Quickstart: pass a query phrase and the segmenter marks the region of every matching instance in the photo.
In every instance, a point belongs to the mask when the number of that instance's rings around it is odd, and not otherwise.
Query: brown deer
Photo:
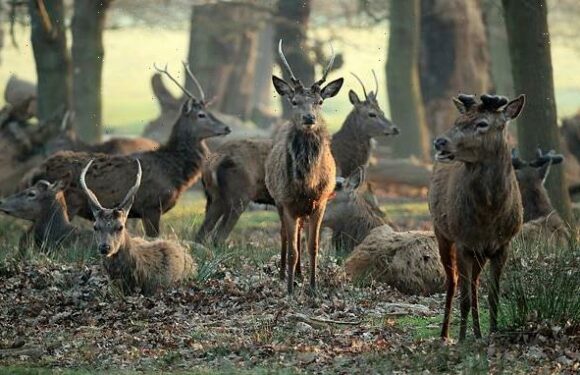
[[[110,207],[115,206],[123,199],[124,193],[132,184],[130,171],[135,157],[139,158],[143,167],[143,187],[135,197],[135,203],[130,215],[135,218],[141,218],[147,235],[153,237],[158,236],[161,215],[173,208],[181,194],[197,181],[201,173],[201,165],[208,153],[204,140],[210,137],[225,135],[230,132],[229,127],[218,120],[207,110],[203,91],[196,82],[201,96],[199,100],[181,85],[165,70],[160,70],[178,85],[188,95],[188,100],[183,104],[181,112],[174,125],[171,137],[167,143],[155,150],[132,155],[113,155],[67,152],[60,152],[48,159],[32,175],[32,183],[40,179],[51,181],[62,179],[70,173],[72,179],[65,192],[70,218],[77,214],[87,219],[91,219],[91,212],[83,191],[77,182],[83,167],[90,159],[94,159],[94,165],[86,179],[104,204]],[[195,82],[197,81],[185,63],[184,65],[189,77]]]
[[[73,126],[72,115],[71,111],[66,111],[63,117],[60,131],[58,135],[48,141],[45,147],[45,154],[51,155],[59,151],[67,151],[112,154],[128,154],[153,150],[160,147],[159,143],[153,140],[146,138],[128,138],[116,137],[101,143],[92,145],[84,142],[78,138]]]
[[[292,295],[294,287],[294,277],[299,255],[298,245],[302,223],[307,219],[308,239],[308,247],[310,259],[310,290],[316,290],[316,273],[320,228],[328,199],[333,195],[335,183],[336,167],[330,148],[330,137],[319,112],[324,100],[336,96],[343,85],[342,77],[323,86],[334,61],[334,52],[321,78],[309,87],[305,87],[294,75],[282,51],[282,40],[279,44],[279,56],[291,78],[291,84],[273,75],[273,84],[278,94],[287,98],[292,105],[292,116],[279,140],[275,144],[266,161],[266,186],[274,200],[282,219],[282,242],[281,273],[285,269],[286,255],[288,259],[288,293]]]
[[[446,272],[447,288],[444,317],[441,336],[447,340],[453,299],[458,278],[461,292],[460,303],[461,318],[459,340],[465,339],[469,309],[472,313],[474,334],[477,338],[481,337],[477,294],[480,273],[489,258],[491,265],[491,285],[489,289],[490,321],[490,332],[496,331],[500,281],[511,239],[521,230],[523,219],[523,208],[507,140],[507,123],[519,115],[525,103],[524,94],[511,101],[503,97],[483,95],[478,103],[473,96],[460,95],[454,102],[460,113],[453,127],[435,139],[436,159],[429,194],[429,205],[442,263]]]
[[[359,167],[349,176],[345,179],[341,177],[337,178],[335,191],[337,195],[328,203],[322,223],[323,227],[328,227],[333,231],[332,240],[332,245],[335,249],[338,255],[345,255],[351,252],[357,245],[361,243],[371,230],[379,226],[386,224],[385,215],[381,210],[377,203],[365,196],[358,190],[365,180],[365,175],[364,168]]]
[[[233,229],[240,216],[251,202],[274,205],[274,201],[265,187],[265,161],[272,147],[272,140],[262,139],[229,140],[213,152],[213,154],[203,166],[202,179],[207,200],[205,218],[196,236],[196,241],[205,242],[209,240],[215,245],[223,244]],[[367,94],[366,88],[357,76],[353,74],[361,84],[365,98],[363,102],[352,89],[349,94],[353,108],[340,129],[332,138],[331,150],[339,169],[351,175],[358,167],[368,165],[371,148],[371,139],[375,137],[398,134],[398,128],[385,117],[376,100],[377,89]],[[274,136],[275,140],[283,134],[283,124]],[[286,274],[283,268],[281,273]]]
[[[372,145],[372,139],[376,137],[395,135],[399,134],[399,128],[387,119],[377,100],[378,90],[378,81],[374,70],[372,71],[375,81],[376,90],[368,93],[361,79],[356,74],[351,73],[358,81],[362,88],[364,95],[364,100],[360,99],[354,90],[349,90],[349,100],[354,107],[343,123],[339,131],[332,136],[331,150],[337,166],[338,175],[346,177],[354,173],[358,167],[367,167],[371,155]]]
[[[110,278],[119,284],[124,291],[130,293],[139,287],[144,294],[152,294],[160,287],[166,287],[185,280],[195,272],[195,265],[188,251],[176,242],[161,240],[149,242],[142,239],[130,237],[125,225],[141,183],[142,171],[140,161],[136,158],[137,172],[134,184],[120,203],[113,208],[104,208],[93,191],[88,188],[86,180],[86,175],[94,160],[90,160],[81,172],[80,179],[80,184],[87,197],[94,220],[94,229],[97,247],[103,258],[103,265]]]
[[[64,184],[61,180],[51,184],[44,180],[40,180],[33,186],[10,196],[0,202],[0,211],[11,216],[31,221],[33,225],[25,236],[20,240],[20,250],[25,251],[31,243],[43,251],[49,251],[67,246],[90,247],[94,242],[92,232],[75,227],[71,224],[67,214],[66,204],[63,191]]]

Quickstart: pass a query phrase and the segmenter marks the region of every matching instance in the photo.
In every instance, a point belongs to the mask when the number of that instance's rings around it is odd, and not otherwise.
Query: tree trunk
[[[529,160],[533,158],[537,148],[561,150],[557,121],[557,115],[554,97],[554,88],[551,58],[550,38],[547,21],[547,6],[545,0],[539,0],[532,2],[525,0],[502,0],[504,8],[509,43],[515,91],[526,95],[527,103],[518,121],[518,146],[523,157]],[[546,185],[551,201],[558,212],[566,221],[571,222],[570,200],[567,190],[563,168],[559,166],[554,166],[548,178]]]
[[[2,60],[1,53],[4,46],[4,24],[3,9],[1,5],[0,6],[0,66],[2,62]]]
[[[271,102],[271,96],[272,88],[271,79],[274,61],[274,44],[273,40],[274,28],[270,22],[260,31],[259,36],[257,56],[255,70],[258,73],[254,75],[254,87],[253,108],[258,108],[263,110],[269,107]]]
[[[70,62],[67,49],[64,19],[64,9],[63,0],[52,0],[48,1],[38,0],[29,0],[29,7],[31,30],[31,40],[36,64],[38,97],[38,109],[37,116],[40,121],[47,120],[55,111],[64,107],[70,107]]]
[[[426,125],[418,72],[420,0],[393,1],[391,1],[389,42],[388,57],[386,66],[388,95],[392,120],[401,127],[404,134],[393,143],[393,149],[396,156],[401,157],[407,157],[414,156],[424,160],[429,159],[428,133]]]
[[[479,94],[487,92],[490,88],[488,48],[482,14],[479,0],[463,0],[459,1],[441,0],[422,0],[421,15],[421,64],[420,77],[427,122],[433,138],[449,128],[457,116],[457,112],[449,99],[461,92]]]
[[[274,39],[276,51],[278,50],[278,43],[281,38],[283,41],[284,53],[296,77],[302,81],[304,85],[310,85],[314,83],[315,77],[315,71],[314,64],[309,57],[308,49],[306,47],[308,25],[312,6],[312,0],[279,0],[277,13],[279,19],[276,25],[276,36]],[[282,100],[283,116],[287,118],[291,111],[291,105],[284,97]],[[290,77],[286,71],[282,67],[282,74],[284,79],[290,83]],[[278,65],[281,66],[281,62],[277,56]]]
[[[501,6],[494,0],[485,0],[484,12],[484,16],[489,49],[491,76],[494,92],[511,98],[515,95],[513,84],[509,47],[505,20]]]
[[[84,142],[95,143],[101,141],[103,133],[101,88],[102,84],[102,71],[104,55],[103,34],[105,22],[106,10],[109,4],[110,0],[74,0],[74,16],[72,22],[72,35],[73,41],[72,46],[73,68],[73,107],[75,114],[75,122],[77,134]]]

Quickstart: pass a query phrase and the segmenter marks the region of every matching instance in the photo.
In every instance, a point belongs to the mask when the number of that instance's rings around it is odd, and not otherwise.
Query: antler
[[[123,201],[116,207],[121,208],[126,210],[124,211],[128,211],[128,210],[127,206],[131,203],[139,189],[141,182],[142,174],[142,170],[140,162],[137,158],[135,160],[137,164],[137,173],[135,183],[128,192]]]
[[[331,69],[334,64],[335,57],[336,57],[334,49],[332,45],[332,43],[330,43],[331,52],[331,56],[330,60],[328,64],[323,72],[323,77],[315,83],[319,86],[322,85],[326,80],[327,76]]]
[[[205,103],[205,94],[198,80],[194,74],[192,72],[189,65],[185,61],[181,61],[187,74],[194,83],[199,91],[200,95],[201,102]]]
[[[541,148],[538,148],[536,152],[536,159],[529,163],[531,167],[541,167],[547,163],[554,164],[558,164],[562,162],[564,158],[562,154],[556,154],[553,149],[546,153],[542,152]]]
[[[80,184],[83,190],[87,196],[93,206],[99,208],[97,209],[102,210],[104,209],[98,200],[95,194],[87,187],[85,177],[88,170],[92,164],[94,160],[95,159],[91,159],[81,172],[80,179]]]
[[[164,74],[178,86],[189,98],[194,99],[195,99],[195,96],[188,90],[183,86],[167,71],[167,67],[168,65],[166,64],[164,69],[159,69],[155,63],[153,65],[156,71]]]
[[[490,109],[498,109],[508,103],[508,99],[505,97],[501,96],[485,94],[481,96],[481,100],[484,106]]]
[[[353,72],[351,72],[351,76],[352,74],[357,80],[360,84],[363,90],[364,96],[365,94],[365,99],[368,99],[368,95],[367,94],[366,89],[361,79]]]
[[[295,76],[283,52],[282,47],[282,39],[279,40],[278,50],[279,56],[284,66],[291,77],[291,79],[294,84],[298,84],[300,82],[299,81]]]
[[[459,94],[457,98],[458,100],[462,102],[466,109],[469,110],[472,106],[476,104],[475,97],[474,95]]]
[[[68,123],[71,113],[71,111],[70,110],[66,110],[63,116],[63,118],[61,124],[61,132],[65,131],[67,128]]]
[[[516,169],[520,169],[528,165],[529,164],[525,161],[519,158],[519,156],[517,151],[514,147],[511,154],[512,164],[515,170]]]

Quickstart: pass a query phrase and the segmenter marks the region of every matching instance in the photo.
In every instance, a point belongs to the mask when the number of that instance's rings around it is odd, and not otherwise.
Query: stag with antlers
[[[65,192],[70,218],[77,214],[88,219],[92,218],[90,208],[83,191],[77,182],[83,167],[90,159],[94,159],[93,167],[87,174],[86,179],[105,206],[114,207],[121,202],[125,192],[133,185],[131,169],[135,157],[139,158],[143,167],[143,187],[137,192],[130,216],[142,219],[147,236],[156,237],[159,233],[161,215],[173,208],[181,194],[199,179],[202,163],[209,154],[204,140],[210,137],[226,135],[230,132],[229,128],[208,111],[203,90],[188,66],[184,62],[184,68],[188,76],[198,88],[200,97],[198,98],[185,88],[167,71],[167,67],[163,69],[155,68],[174,82],[189,97],[182,106],[180,114],[173,127],[171,136],[167,143],[155,150],[131,155],[109,155],[86,153],[64,152],[56,154],[40,166],[33,174],[30,184],[42,179],[53,182],[64,179],[71,173],[72,179]]]
[[[282,245],[281,275],[284,275],[285,261],[288,257],[287,282],[288,293],[292,295],[294,288],[294,276],[298,261],[299,250],[298,244],[303,223],[307,225],[308,235],[308,247],[310,259],[310,290],[316,289],[316,271],[320,229],[327,202],[334,192],[336,168],[330,147],[330,138],[325,124],[320,115],[320,110],[324,100],[335,96],[343,85],[343,77],[324,85],[328,74],[334,63],[334,50],[330,61],[324,70],[322,78],[308,87],[296,78],[284,55],[280,39],[278,51],[284,67],[292,78],[290,83],[273,75],[273,83],[278,94],[287,98],[292,105],[292,116],[275,143],[266,161],[266,186],[275,202],[281,217],[282,225],[281,233]]]

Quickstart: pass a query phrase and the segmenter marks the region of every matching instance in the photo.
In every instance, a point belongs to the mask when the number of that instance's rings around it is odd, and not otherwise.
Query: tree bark
[[[63,0],[29,0],[29,10],[31,21],[31,41],[35,59],[37,76],[38,104],[37,118],[41,121],[45,121],[58,109],[63,107],[70,107],[70,61],[67,51],[65,27],[64,22],[65,18]]]
[[[268,23],[260,32],[259,35],[257,56],[255,69],[257,73],[254,77],[254,87],[253,108],[265,109],[269,107],[271,102],[271,96],[272,88],[271,79],[274,61],[274,43],[273,39],[274,33],[274,27],[272,23]]]
[[[518,145],[521,155],[528,160],[534,157],[536,149],[540,147],[545,150],[554,149],[560,152],[561,148],[558,129],[551,58],[550,38],[547,20],[547,6],[545,0],[537,0],[533,2],[526,0],[502,0],[505,14],[510,51],[514,85],[516,92],[525,94],[527,101],[526,105],[518,120]],[[553,167],[546,183],[547,190],[554,206],[563,219],[571,223],[570,199],[568,194],[563,168],[559,165]]]
[[[458,114],[450,99],[460,92],[479,94],[487,92],[490,88],[489,61],[487,42],[481,9],[479,0],[462,0],[458,1],[442,0],[422,0],[421,15],[421,60],[420,79],[427,120],[433,138],[449,128]]]
[[[277,52],[279,39],[283,39],[283,46],[285,55],[292,69],[295,76],[302,81],[304,85],[310,85],[314,83],[315,77],[315,69],[313,61],[309,57],[308,50],[305,45],[306,44],[308,27],[312,6],[312,0],[279,0],[277,12],[279,20],[276,25],[275,49]],[[291,111],[291,104],[284,98],[282,98],[283,117],[287,118]],[[290,83],[290,75],[282,68],[282,74],[284,79]],[[279,57],[277,56],[278,65],[282,66]]]
[[[491,79],[494,91],[498,94],[512,98],[515,94],[513,84],[509,47],[505,20],[502,7],[494,0],[484,0],[484,18],[489,49]]]
[[[106,10],[110,2],[109,0],[74,0],[74,16],[72,22],[72,35],[73,41],[72,46],[73,68],[73,109],[75,113],[75,121],[76,131],[82,141],[94,143],[101,141],[103,133],[102,116],[102,100],[101,96],[102,78],[102,71],[104,55],[103,34],[105,23]]]
[[[419,77],[418,63],[419,47],[419,36],[420,0],[407,0],[405,1],[391,1],[388,57],[386,66],[388,94],[392,120],[401,127],[403,134],[393,145],[393,151],[397,157],[407,157],[414,156],[424,160],[429,159],[428,132],[426,126]]]
[[[258,43],[259,15],[251,7],[241,4],[214,3],[193,6],[192,10],[188,61],[194,73],[199,80],[208,98],[215,98],[215,108],[222,112],[238,116],[244,119],[250,118],[253,107],[254,85],[254,77]],[[197,90],[190,80],[186,80],[186,87],[197,94]]]

